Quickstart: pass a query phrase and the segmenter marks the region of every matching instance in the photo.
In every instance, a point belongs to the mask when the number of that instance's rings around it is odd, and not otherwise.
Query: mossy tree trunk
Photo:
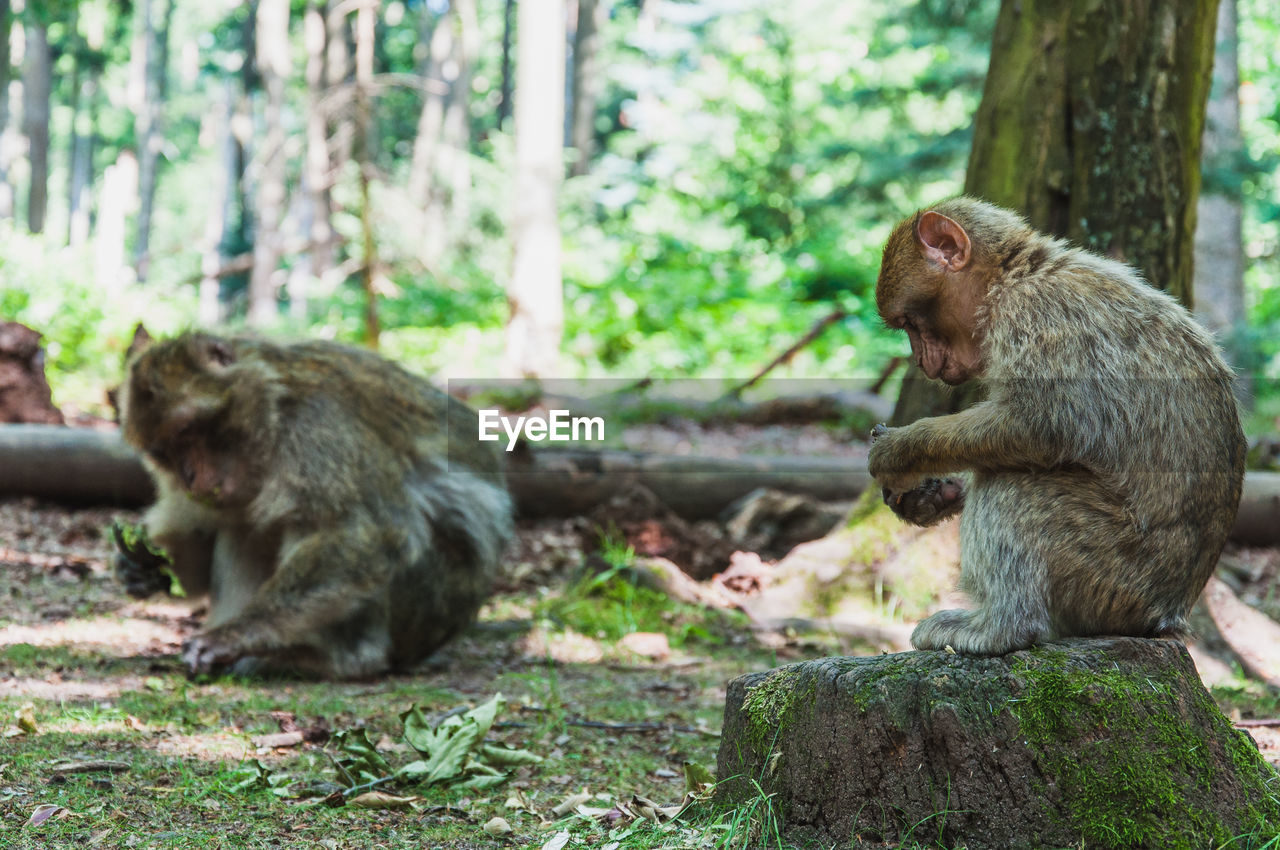
[[[1142,3],[1105,3],[1094,0],[1004,1],[996,25],[986,86],[976,118],[964,192],[1022,212],[1034,227],[1134,265],[1152,283],[1190,305],[1201,141],[1212,69],[1218,0],[1152,0]],[[893,419],[894,425],[958,409],[975,399],[970,391],[947,395],[916,375],[904,384]]]
[[[808,831],[846,846],[853,835],[865,841],[984,848],[1087,846],[1093,848],[1260,846],[1280,831],[1280,775],[1264,760],[1248,734],[1231,726],[1202,685],[1185,647],[1174,641],[1117,638],[1063,641],[997,658],[965,657],[936,652],[822,659],[741,677],[730,682],[718,762],[717,797],[733,806],[766,799],[793,834]]]

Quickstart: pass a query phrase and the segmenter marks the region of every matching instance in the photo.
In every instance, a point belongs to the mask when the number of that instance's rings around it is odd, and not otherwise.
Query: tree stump
[[[44,360],[39,333],[19,323],[0,321],[0,423],[28,423],[62,425],[64,421],[61,412],[52,404],[51,391],[44,373]]]
[[[859,841],[922,842],[980,850],[1019,847],[1195,848],[1259,846],[1280,833],[1280,774],[1262,759],[1250,735],[1231,726],[1203,687],[1185,647],[1173,640],[1109,638],[1066,640],[997,658],[967,657],[941,652],[911,652],[873,657],[833,657],[739,677],[729,684],[718,766],[717,798],[734,806],[768,798],[789,832],[857,846]]]

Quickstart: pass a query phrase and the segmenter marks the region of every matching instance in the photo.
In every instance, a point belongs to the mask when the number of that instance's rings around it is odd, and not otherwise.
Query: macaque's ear
[[[218,367],[226,367],[235,361],[235,355],[230,344],[223,340],[214,338],[207,341],[205,347],[205,356],[208,363]]]
[[[126,350],[126,359],[127,359],[149,347],[155,341],[142,323],[138,323],[135,327],[131,340]]]
[[[917,228],[917,236],[927,259],[952,271],[959,271],[969,264],[971,250],[971,243],[968,235],[962,226],[945,215],[932,211],[926,211],[921,215]]]

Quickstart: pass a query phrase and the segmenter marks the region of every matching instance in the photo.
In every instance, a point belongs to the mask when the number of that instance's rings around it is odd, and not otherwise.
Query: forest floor
[[[589,570],[587,550],[600,549],[581,520],[525,523],[500,586],[475,627],[411,673],[358,683],[187,679],[175,653],[200,622],[182,600],[130,600],[110,573],[110,523],[138,520],[138,512],[102,509],[72,510],[28,500],[0,501],[0,847],[73,847],[346,848],[615,847],[628,848],[744,846],[748,831],[701,805],[695,816],[671,820],[700,766],[714,773],[726,683],[737,675],[823,655],[871,653],[877,648],[832,636],[802,637],[755,633],[739,613],[681,603],[617,578],[598,579],[616,560],[607,542]],[[343,796],[335,759],[348,766],[360,740],[368,740],[392,769],[420,757],[405,741],[401,716],[415,707],[435,721],[484,703],[500,692],[506,700],[486,740],[527,751],[542,760],[515,768],[509,781],[486,789],[442,781],[428,787],[404,781],[377,786],[376,793]],[[1278,696],[1241,680],[1213,691],[1233,719],[1280,716]],[[1280,726],[1250,728],[1272,761],[1280,762]]]
[[[641,591],[594,600],[582,594],[580,538],[561,521],[525,525],[509,576],[473,628],[412,673],[359,683],[188,681],[175,653],[199,623],[182,600],[138,601],[126,598],[110,571],[112,520],[137,521],[138,512],[101,509],[70,510],[26,499],[0,504],[0,847],[439,847],[564,846],[561,833],[572,833],[575,846],[607,844],[611,833],[631,847],[714,844],[697,830],[631,818],[651,802],[665,808],[682,803],[686,761],[714,770],[726,681],[737,675],[838,651],[869,651],[868,647],[778,639],[766,645],[753,638],[740,617],[659,601]],[[398,784],[382,790],[419,799],[365,801],[391,808],[335,806],[323,799],[338,777],[329,757],[335,732],[362,727],[393,766],[415,755],[401,740],[401,714],[416,706],[431,717],[483,703],[499,692],[507,702],[488,739],[536,753],[543,761],[516,769],[513,779],[487,792]],[[260,763],[288,784],[290,798],[274,796],[266,782],[252,782]],[[302,730],[304,740],[273,747],[281,730]],[[484,825],[501,817],[512,833],[490,835]],[[598,626],[592,635],[565,625],[565,620]],[[595,818],[573,813],[579,806],[601,810]],[[651,630],[614,640],[637,626]],[[568,817],[555,813],[568,800]]]

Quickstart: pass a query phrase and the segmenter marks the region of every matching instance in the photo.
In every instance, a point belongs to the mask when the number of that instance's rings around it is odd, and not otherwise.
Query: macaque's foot
[[[965,495],[963,481],[952,478],[928,479],[918,486],[904,492],[896,492],[887,487],[882,490],[884,502],[903,520],[921,526],[928,526],[959,513],[963,507]]]
[[[112,526],[112,534],[118,550],[113,560],[114,572],[128,594],[135,598],[146,598],[156,593],[168,591],[172,584],[167,570],[169,564],[167,559],[150,548],[144,534],[135,532],[131,540],[126,538],[125,527],[118,522]]]
[[[215,629],[195,636],[187,641],[183,646],[182,659],[189,676],[221,671],[229,666],[241,662],[244,654],[239,641]]]
[[[980,616],[981,612],[958,609],[940,611],[920,622],[912,633],[911,642],[914,647],[921,650],[942,650],[949,646],[957,653],[971,655],[1002,655],[1028,647],[1047,636],[1029,629],[1019,629],[1014,632],[1002,633],[986,624]]]

